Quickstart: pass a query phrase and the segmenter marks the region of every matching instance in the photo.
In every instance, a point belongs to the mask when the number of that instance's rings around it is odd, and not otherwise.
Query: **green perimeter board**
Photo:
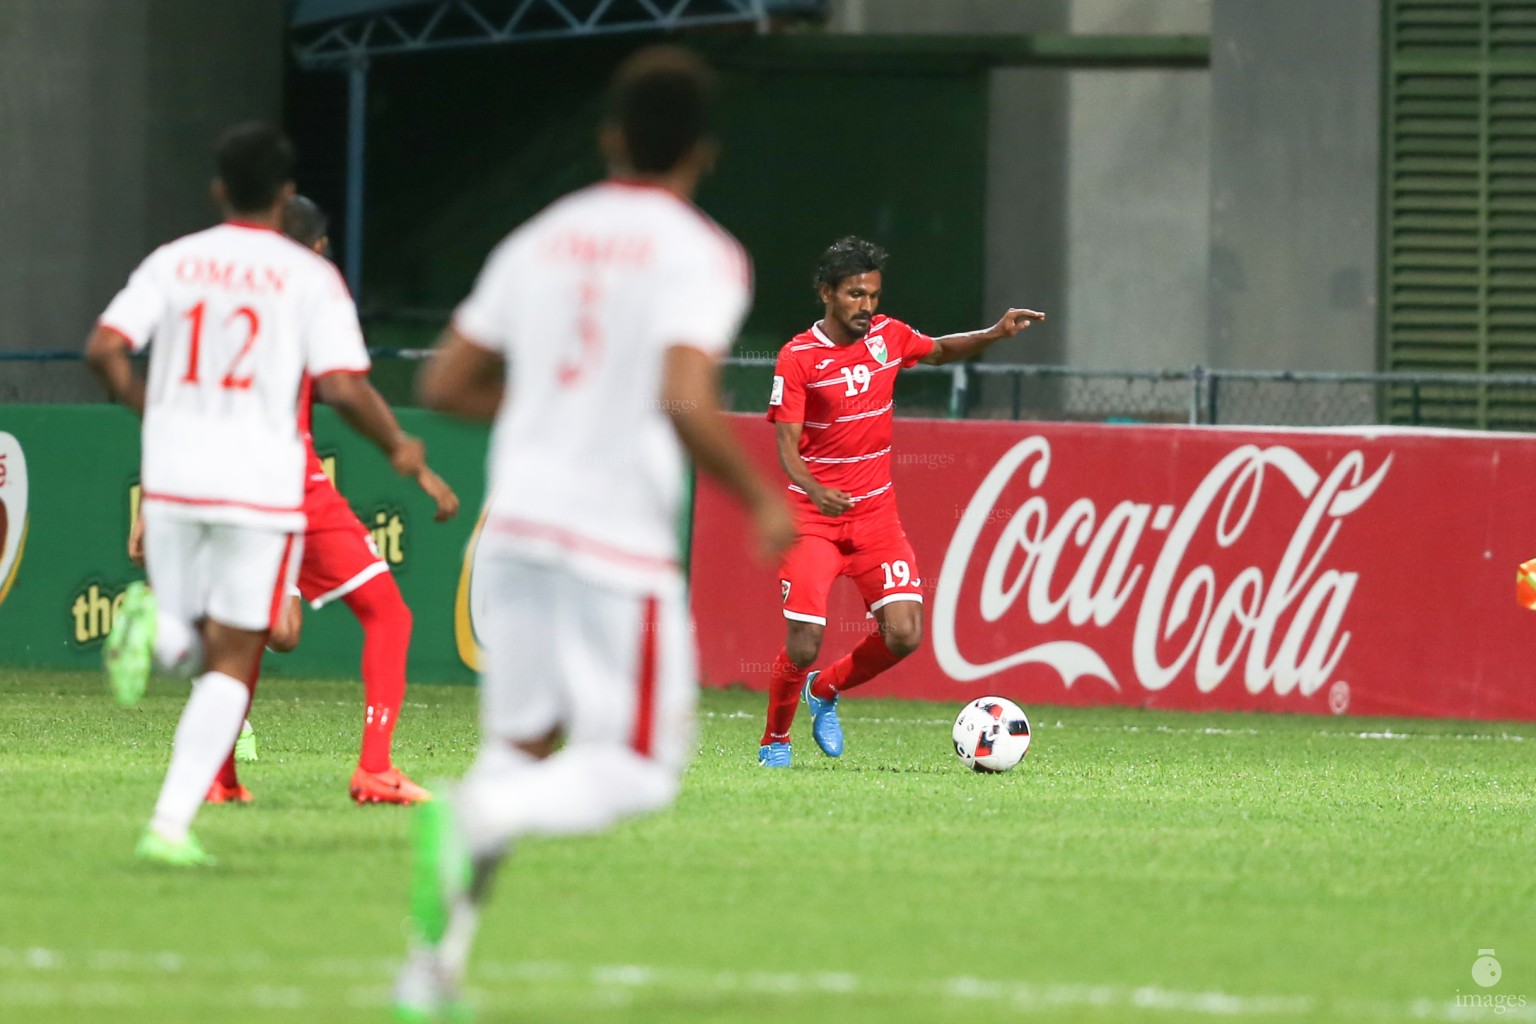
[[[33,667],[89,669],[98,663],[114,600],[129,583],[144,576],[125,556],[133,493],[139,470],[139,428],[131,412],[112,406],[19,405],[0,408],[0,430],[16,436],[27,463],[29,533],[14,585],[0,608],[0,663]],[[347,429],[330,408],[315,408],[315,445],[322,458],[334,457],[336,484],[364,523],[381,531],[376,535],[415,618],[409,668],[413,682],[471,682],[474,674],[460,661],[455,642],[455,598],[465,548],[483,499],[487,431],[414,409],[399,412],[403,427],[427,441],[430,463],[456,490],[463,504],[458,518],[444,525],[433,521],[433,503],[411,482],[396,476],[373,446]],[[263,672],[274,675],[358,677],[362,631],[342,602],[336,602],[317,612],[307,607],[302,644],[292,655],[268,654]]]

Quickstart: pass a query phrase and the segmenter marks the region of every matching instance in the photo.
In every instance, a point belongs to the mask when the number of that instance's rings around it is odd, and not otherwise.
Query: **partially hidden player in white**
[[[396,472],[414,476],[424,464],[424,446],[379,412],[365,377],[370,364],[352,300],[334,265],[280,232],[282,210],[293,193],[294,148],[277,127],[252,123],[231,129],[217,143],[214,195],[227,215],[223,223],[161,246],[145,259],[103,313],[86,346],[87,362],[113,399],[142,414],[141,511],[149,586],[130,586],[106,648],[107,673],[119,702],[132,703],[142,695],[152,661],[163,668],[202,664],[174,736],[171,761],[150,822],[136,849],[141,858],[180,866],[212,863],[189,828],[243,721],[263,646],[295,581],[302,553],[306,456],[299,425],[300,381],[308,372],[319,395],[388,455]],[[139,380],[129,359],[153,341],[146,380]]]
[[[418,381],[424,405],[469,418],[494,421],[480,567],[487,577],[487,651],[481,683],[482,739],[478,759],[459,785],[417,811],[410,954],[396,985],[396,1010],[403,1019],[426,1020],[457,1012],[457,991],[490,877],[511,844],[524,836],[592,833],[671,804],[694,744],[695,654],[679,561],[678,520],[687,489],[684,452],[747,504],[764,554],[781,550],[793,539],[793,524],[779,495],[751,468],[719,410],[716,360],[727,351],[750,304],[750,263],[738,243],[691,204],[690,197],[715,158],[707,127],[713,76],[699,59],[680,49],[661,47],[640,51],[618,71],[600,140],[612,177],[560,199],[497,246]]]

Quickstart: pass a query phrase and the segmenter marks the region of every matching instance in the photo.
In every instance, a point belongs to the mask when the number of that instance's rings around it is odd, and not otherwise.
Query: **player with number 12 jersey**
[[[891,470],[895,379],[900,371],[921,362],[944,363],[978,354],[996,341],[1013,336],[1044,315],[1028,309],[1010,309],[998,323],[982,331],[932,338],[893,318],[877,314],[886,252],[866,241],[850,237],[838,241],[821,256],[815,283],[825,316],[782,348],[777,361],[766,419],[776,424],[779,454],[797,518],[798,538],[781,562],[780,587],[788,640],[773,664],[766,726],[758,761],[767,768],[791,766],[790,730],[798,701],[803,698],[813,714],[813,738],[827,756],[842,754],[843,736],[836,710],[838,694],[873,678],[915,650],[921,640],[923,584],[913,550],[899,520]],[[820,650],[829,589],[839,575],[851,578],[879,628],[824,671],[810,671]]]
[[[143,415],[141,474],[144,557],[150,585],[131,584],[120,599],[103,655],[117,700],[128,705],[141,698],[152,662],[171,671],[199,671],[173,741],[172,755],[156,808],[135,852],[144,859],[183,867],[212,863],[189,828],[243,722],[263,649],[302,558],[306,451],[297,416],[301,379],[314,378],[317,392],[385,453],[397,471],[410,476],[424,464],[424,445],[402,432],[364,380],[370,362],[349,290],[331,263],[280,233],[281,213],[294,193],[292,144],[275,126],[253,123],[229,129],[216,146],[218,173],[212,189],[226,216],[223,223],[163,245],[145,259],[108,306],[86,344],[86,361],[112,398]],[[146,379],[140,380],[129,358],[154,342]]]

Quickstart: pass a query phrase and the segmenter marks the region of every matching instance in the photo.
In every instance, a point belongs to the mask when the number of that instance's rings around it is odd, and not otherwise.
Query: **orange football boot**
[[[205,797],[205,803],[212,804],[234,803],[245,804],[253,802],[253,794],[242,784],[237,784],[233,786],[225,786],[216,779],[211,785]]]
[[[392,767],[384,772],[370,772],[358,767],[351,778],[349,789],[352,799],[359,804],[386,803],[409,805],[432,801],[432,793],[410,780],[397,768]]]

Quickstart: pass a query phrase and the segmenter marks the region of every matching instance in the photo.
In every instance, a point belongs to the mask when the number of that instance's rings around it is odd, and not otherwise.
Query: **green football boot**
[[[406,1024],[424,1024],[431,1021],[459,1023],[471,1020],[471,1012],[461,995],[455,973],[442,959],[438,951],[454,904],[468,889],[472,870],[468,852],[456,826],[451,800],[435,800],[417,805],[412,822],[413,859],[409,914],[410,953],[396,980],[393,997],[395,1019]]]
[[[234,754],[236,762],[247,763],[257,762],[258,758],[256,735],[249,721],[244,721],[234,747]]]
[[[136,704],[143,696],[152,665],[157,612],[155,595],[145,583],[135,582],[128,586],[113,617],[111,628],[104,647],[104,664],[111,691],[120,705],[129,706]]]
[[[173,867],[202,867],[216,865],[216,859],[205,851],[195,836],[190,833],[181,841],[175,842],[167,839],[151,828],[146,828],[135,849],[136,858],[153,863]]]
[[[418,806],[412,821],[413,865],[409,916],[411,936],[418,943],[435,948],[442,938],[453,902],[467,890],[471,875],[471,863],[454,819],[451,800],[425,802]]]

